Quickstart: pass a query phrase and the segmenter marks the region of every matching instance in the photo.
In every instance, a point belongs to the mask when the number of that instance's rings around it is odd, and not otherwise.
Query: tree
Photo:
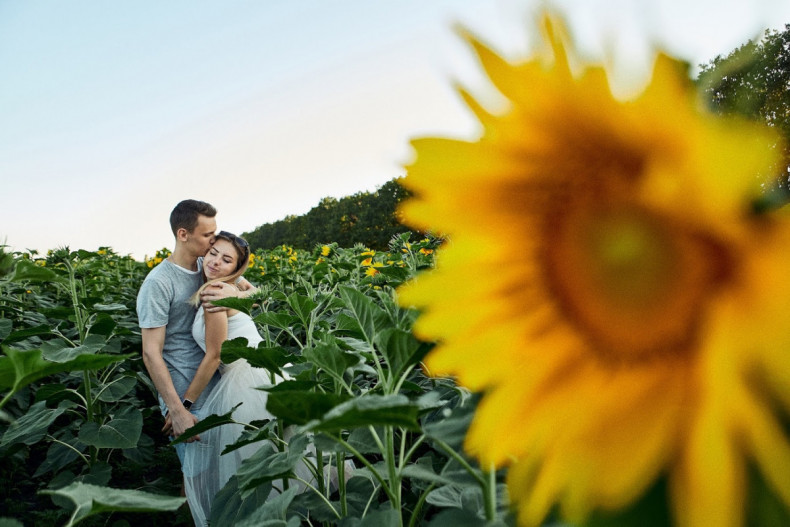
[[[392,237],[410,229],[400,224],[397,215],[397,205],[410,194],[401,186],[396,178],[386,183],[374,192],[360,192],[338,199],[328,197],[321,199],[318,205],[302,216],[290,216],[272,223],[265,224],[244,235],[253,249],[261,248],[268,249],[284,244],[303,249],[310,249],[319,244],[337,242],[340,246],[347,247],[359,243],[376,250],[386,250]]]
[[[706,64],[702,64],[698,81],[713,110],[722,114],[736,114],[759,120],[779,129],[786,141],[782,146],[783,156],[782,166],[777,167],[778,185],[786,196],[790,182],[790,24],[786,24],[784,31],[766,30],[762,38],[756,42],[750,40],[724,57],[718,56]]]

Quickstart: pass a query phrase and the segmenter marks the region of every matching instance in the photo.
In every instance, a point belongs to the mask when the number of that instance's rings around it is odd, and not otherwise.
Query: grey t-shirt
[[[176,391],[182,398],[205,354],[192,337],[192,327],[197,308],[189,304],[188,300],[202,284],[202,257],[198,262],[198,271],[189,271],[167,260],[163,261],[148,274],[141,287],[137,299],[137,311],[140,328],[154,328],[166,326],[163,356],[171,376]],[[193,412],[200,409],[207,395],[219,378],[219,373],[215,373],[213,378],[192,407]],[[160,396],[160,402],[164,412],[165,408]]]

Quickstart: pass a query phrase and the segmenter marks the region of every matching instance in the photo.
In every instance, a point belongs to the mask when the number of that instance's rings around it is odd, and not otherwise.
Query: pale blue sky
[[[115,2],[92,0],[50,1],[0,0],[0,239],[15,248],[47,249],[65,245],[93,250],[104,244],[139,258],[173,242],[166,220],[175,202],[191,196],[217,205],[219,227],[239,233],[290,214],[303,214],[325,196],[338,197],[362,190],[370,190],[403,173],[402,164],[410,160],[409,138],[430,134],[472,138],[477,131],[474,122],[453,91],[453,81],[460,81],[484,99],[493,95],[478,71],[474,58],[452,29],[454,23],[464,24],[510,58],[526,57],[534,31],[531,22],[539,2],[532,0],[289,0],[224,1],[186,0]],[[788,0],[665,0],[557,0],[548,3],[563,8],[581,51],[600,60],[609,49],[617,88],[624,92],[645,81],[653,43],[696,65],[730,50],[768,27],[781,29],[790,19]]]

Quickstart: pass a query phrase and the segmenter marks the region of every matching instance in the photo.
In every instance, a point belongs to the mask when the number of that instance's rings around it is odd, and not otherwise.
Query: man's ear
[[[179,228],[176,232],[176,238],[178,241],[185,242],[187,241],[189,233],[186,228],[181,227],[183,228]]]

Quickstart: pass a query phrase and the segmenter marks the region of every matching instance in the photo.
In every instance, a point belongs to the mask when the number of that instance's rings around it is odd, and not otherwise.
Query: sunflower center
[[[545,273],[563,315],[601,357],[623,361],[641,360],[669,353],[677,354],[691,348],[706,303],[713,291],[713,287],[725,277],[726,253],[720,246],[657,215],[634,206],[604,206],[588,203],[557,215],[547,225]]]

